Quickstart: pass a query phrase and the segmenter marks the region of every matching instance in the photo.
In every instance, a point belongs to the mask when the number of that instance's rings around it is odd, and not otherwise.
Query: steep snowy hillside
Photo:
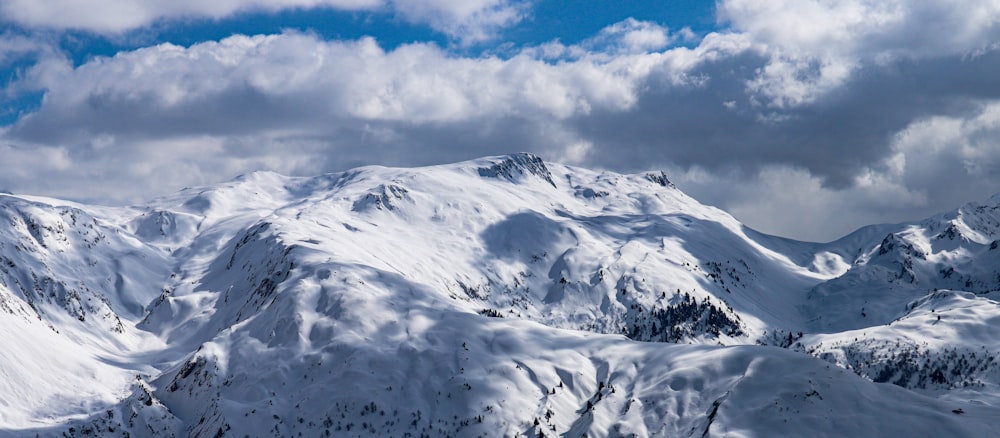
[[[134,321],[144,316],[147,306],[167,279],[166,258],[162,253],[109,223],[71,205],[55,205],[53,201],[0,196],[0,325],[3,331],[4,347],[0,353],[1,392],[0,425],[21,427],[42,419],[58,419],[65,415],[89,413],[100,406],[115,402],[129,385],[138,371],[153,373],[155,369],[146,364],[136,364],[126,370],[118,364],[131,359],[121,351],[135,353],[163,347],[158,337],[135,327]]]
[[[1000,346],[990,334],[998,329],[1000,308],[1000,255],[997,239],[1000,235],[1000,197],[996,196],[984,203],[972,203],[922,221],[889,226],[870,227],[826,246],[826,251],[839,253],[852,267],[843,276],[821,283],[810,290],[804,312],[813,316],[802,331],[815,334],[794,340],[796,349],[821,357],[877,382],[887,382],[945,399],[973,400],[995,406],[998,401]]]
[[[881,229],[883,235],[856,249],[852,259],[845,259],[855,266],[848,273],[837,279],[817,286],[810,294],[814,314],[818,316],[811,328],[822,331],[838,331],[885,323],[904,315],[908,303],[926,295],[931,289],[948,289],[963,290],[981,294],[1000,291],[1000,253],[998,249],[1000,233],[1000,197],[995,197],[985,204],[974,203],[920,222]],[[830,244],[840,248],[845,257],[851,257],[844,249],[853,246],[844,240]],[[840,303],[849,302],[855,306],[831,305],[835,302]]]
[[[989,292],[1000,288],[994,261],[1000,209],[975,205],[916,224],[870,227],[829,245],[795,242],[751,231],[723,211],[700,204],[677,189],[663,173],[624,175],[551,164],[528,153],[415,169],[368,167],[311,178],[291,178],[261,171],[218,186],[187,190],[142,206],[111,209],[15,195],[0,195],[0,273],[0,326],[9,347],[0,356],[0,372],[6,376],[0,396],[0,434],[21,435],[444,436],[635,435],[644,436],[830,436],[921,435],[986,436],[1000,418],[995,333],[997,305]]]

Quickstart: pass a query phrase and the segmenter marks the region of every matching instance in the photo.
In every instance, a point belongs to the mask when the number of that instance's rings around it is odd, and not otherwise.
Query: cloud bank
[[[498,30],[516,23],[522,19],[528,6],[526,2],[517,0],[215,0],[211,1],[191,0],[92,0],[88,1],[70,0],[7,0],[0,4],[0,17],[26,27],[44,28],[60,30],[79,30],[103,34],[118,34],[165,21],[189,19],[223,19],[240,13],[271,12],[294,9],[313,9],[322,8],[349,11],[387,12],[398,16],[408,22],[427,25],[438,31],[467,42],[489,39]]]
[[[762,231],[816,240],[832,239],[863,223],[912,219],[1000,192],[1000,81],[993,72],[1000,71],[1000,2],[915,2],[726,0],[717,4],[721,30],[700,36],[633,19],[615,23],[580,44],[549,43],[469,57],[432,44],[412,43],[385,50],[375,38],[329,41],[312,34],[292,31],[274,35],[236,36],[184,47],[161,43],[76,65],[51,53],[22,71],[7,93],[43,92],[41,107],[2,130],[2,153],[11,166],[55,176],[33,179],[22,170],[0,175],[0,188],[96,200],[135,200],[189,185],[212,183],[260,167],[292,174],[312,174],[364,164],[421,165],[528,149],[555,161],[625,171],[666,168],[683,188],[705,202],[720,205]],[[173,17],[226,15],[252,8],[324,7],[354,9],[390,8],[410,20],[424,23],[463,42],[488,40],[531,13],[527,4],[497,0],[413,2],[289,0],[285,2],[217,2],[212,6],[129,2],[143,11],[127,18],[46,15],[45,7],[5,3],[6,12],[21,24],[117,32]],[[9,38],[0,53],[39,49]]]

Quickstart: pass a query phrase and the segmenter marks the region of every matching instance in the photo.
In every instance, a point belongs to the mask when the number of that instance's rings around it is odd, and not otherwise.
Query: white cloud
[[[158,20],[184,18],[221,18],[241,12],[252,11],[275,11],[283,9],[325,7],[350,10],[370,9],[382,6],[382,0],[216,0],[210,1],[188,0],[163,1],[155,0],[50,0],[46,1],[26,0],[5,0],[0,6],[0,11],[5,18],[26,26],[62,29],[78,29],[102,33],[117,33],[149,25]]]
[[[428,123],[506,116],[566,118],[589,112],[592,108],[625,109],[634,102],[637,83],[662,62],[660,54],[637,54],[608,61],[588,57],[569,62],[550,64],[523,54],[507,59],[490,57],[473,59],[453,57],[434,45],[410,44],[385,52],[373,39],[327,42],[307,34],[286,34],[266,36],[235,36],[216,42],[201,43],[188,48],[167,44],[121,53],[111,58],[99,58],[73,69],[67,63],[45,63],[34,66],[26,79],[28,84],[47,93],[42,110],[22,121],[15,131],[22,132],[43,123],[60,123],[66,130],[74,127],[91,130],[116,118],[133,123],[169,123],[172,118],[201,112],[207,104],[221,114],[247,112],[282,118],[269,112],[284,106],[306,105],[313,120],[348,119]],[[246,100],[259,100],[260,108],[241,107]],[[181,131],[190,127],[176,126]]]
[[[842,86],[859,66],[849,59],[825,57],[812,58],[806,57],[786,57],[779,54],[773,54],[768,64],[757,70],[756,75],[747,81],[747,89],[752,95],[764,97],[771,106],[778,108],[794,107],[813,103],[819,98]]]
[[[822,180],[805,169],[779,165],[769,166],[750,176],[712,172],[697,168],[687,169],[675,169],[670,178],[683,190],[701,200],[710,199],[752,228],[767,233],[820,242],[829,241],[843,236],[861,226],[876,223],[917,219],[928,209],[928,199],[922,192],[912,190],[891,179],[873,174],[874,178],[868,185],[837,189],[826,186]]]
[[[42,187],[38,182],[45,181],[45,175],[63,175],[68,171],[73,171],[73,162],[66,148],[57,146],[35,145],[15,145],[4,142],[0,144],[0,154],[3,158],[5,165],[5,170],[0,177],[0,191],[12,191],[19,192],[35,189],[31,194],[55,194],[51,187]],[[79,194],[68,185],[66,190],[61,193],[67,195],[75,195]],[[53,179],[64,185],[65,180],[59,177]],[[0,140],[5,133],[0,129]]]
[[[592,47],[610,46],[617,53],[640,53],[661,50],[670,44],[673,39],[669,34],[667,29],[655,23],[629,18],[625,20],[602,29],[599,35],[585,42],[584,46]]]
[[[957,2],[949,0],[908,1],[902,0],[871,1],[865,0],[724,0],[718,3],[718,18],[731,25],[732,31],[743,34],[758,44],[762,52],[771,58],[770,63],[748,82],[748,90],[763,97],[766,103],[779,108],[810,104],[846,83],[861,66],[885,64],[900,59],[920,59],[958,54],[974,54],[994,49],[1000,38],[1000,0],[970,0]]]
[[[0,3],[0,16],[4,20],[18,23],[23,26],[56,29],[77,29],[103,34],[116,34],[140,28],[165,20],[209,18],[219,19],[245,12],[270,12],[293,9],[328,8],[350,11],[392,11],[409,22],[428,25],[437,30],[464,42],[475,42],[491,38],[496,31],[516,23],[523,19],[529,4],[522,0],[211,0],[173,0],[169,1],[153,0],[6,0]]]
[[[22,146],[16,160],[32,168],[49,150],[63,150],[76,165],[47,180],[35,181],[18,189],[66,197],[70,192],[95,193],[119,201],[224,179],[238,173],[264,168],[299,175],[392,159],[403,165],[417,158],[434,160],[421,148],[433,144],[438,155],[467,157],[529,149],[569,162],[583,162],[594,145],[573,132],[564,122],[597,111],[624,112],[635,105],[640,86],[651,73],[673,68],[670,54],[639,52],[611,56],[583,51],[577,59],[547,63],[528,52],[510,57],[461,58],[431,44],[407,44],[386,52],[371,37],[353,41],[324,41],[311,34],[289,33],[265,36],[236,36],[186,47],[164,44],[94,59],[75,68],[66,58],[37,63],[17,86],[44,92],[43,106],[8,129],[0,138]],[[87,183],[65,183],[85,178]]]
[[[213,184],[253,170],[268,169],[287,174],[320,174],[325,160],[324,151],[317,144],[289,143],[276,139],[268,140],[265,136],[237,137],[191,136],[166,139],[143,139],[137,142],[104,135],[93,149],[84,144],[69,144],[62,146],[23,143],[0,145],[0,151],[7,169],[0,177],[0,189],[23,193],[102,203],[130,203],[147,201],[155,196],[169,194],[183,187]],[[265,141],[266,147],[257,147],[256,142]],[[245,141],[254,142],[253,146],[240,144]]]
[[[974,190],[985,196],[997,191],[996,183],[1000,176],[1000,101],[993,101],[982,105],[975,113],[964,117],[948,116],[935,116],[915,121],[896,135],[893,144],[892,167],[897,175],[907,185],[948,194]]]
[[[1000,27],[1000,2],[993,0],[931,0],[917,1],[895,0],[874,1],[862,0],[777,0],[769,1],[747,0],[725,0],[718,5],[718,17],[730,23],[735,30],[752,35],[756,40],[790,53],[877,59],[888,57],[924,57],[970,52],[984,48],[997,38]]]
[[[44,92],[41,108],[0,134],[2,142],[21,146],[0,151],[12,171],[0,175],[0,187],[78,198],[99,194],[105,200],[139,199],[261,168],[292,174],[310,174],[364,164],[419,165],[520,150],[534,151],[549,159],[626,171],[673,165],[672,178],[701,200],[722,206],[763,231],[821,240],[832,238],[863,223],[912,219],[990,195],[1000,184],[1000,103],[970,104],[1000,101],[1000,82],[991,73],[1000,68],[995,2],[981,2],[958,11],[942,2],[780,1],[774,3],[727,0],[720,3],[720,17],[732,23],[731,29],[705,35],[690,47],[672,47],[677,40],[691,41],[691,31],[670,32],[658,24],[627,19],[576,45],[550,43],[499,56],[464,57],[431,44],[406,44],[387,52],[372,39],[327,42],[308,34],[239,36],[182,47],[167,44],[125,52],[76,66],[61,56],[44,56],[8,89]],[[500,0],[407,2],[378,3],[408,21],[426,22],[464,42],[476,41],[521,19],[526,3]],[[19,169],[37,169],[49,177],[31,179]],[[15,57],[27,50],[12,42],[6,52]]]
[[[667,49],[670,45],[679,40],[687,41],[693,38],[691,30],[687,28],[682,29],[673,34],[665,27],[653,22],[628,18],[620,22],[612,24],[604,28],[594,36],[572,45],[565,45],[556,40],[536,46],[521,49],[520,53],[541,59],[556,60],[568,60],[584,58],[610,60],[629,55],[659,53],[674,56],[688,49],[680,48]],[[734,35],[721,36],[714,33],[706,37],[699,48],[702,53],[710,48],[718,48],[720,39],[732,39]]]
[[[0,35],[0,67],[4,66],[12,61],[25,56],[47,51],[51,50],[51,46],[43,42],[25,36],[6,33]]]
[[[767,166],[750,176],[733,173],[707,171],[701,168],[672,169],[671,179],[683,189],[701,199],[712,199],[749,225],[761,231],[819,241],[833,240],[861,226],[873,223],[912,221],[956,208],[967,202],[984,201],[998,190],[1000,182],[1000,100],[983,105],[968,117],[934,116],[915,121],[897,134],[892,141],[893,154],[857,172],[852,185],[838,188],[828,187],[823,180],[806,169],[780,165]]]
[[[498,31],[521,21],[527,14],[529,5],[528,1],[504,0],[390,0],[394,10],[411,22],[427,24],[436,29],[458,39],[466,44],[492,39]]]

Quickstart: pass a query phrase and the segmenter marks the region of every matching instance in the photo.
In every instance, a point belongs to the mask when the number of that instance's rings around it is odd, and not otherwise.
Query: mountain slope
[[[17,409],[0,418],[0,434],[307,435],[435,436],[592,435],[717,436],[941,434],[982,437],[998,419],[993,343],[984,334],[997,325],[988,289],[997,209],[973,206],[917,224],[874,227],[828,244],[794,242],[757,233],[720,210],[700,204],[676,189],[662,173],[623,175],[550,164],[528,153],[418,169],[364,168],[312,178],[291,178],[261,171],[218,186],[187,190],[142,206],[110,209],[18,196],[0,196],[9,228],[0,235],[0,254],[8,261],[0,291],[1,327],[13,340],[14,359],[0,361],[0,372],[24,377],[7,381],[0,403]],[[947,336],[923,325],[929,307],[946,315]],[[970,280],[980,295],[936,292],[927,288],[959,286]],[[947,243],[950,220],[958,243]],[[64,361],[68,367],[30,367]]]

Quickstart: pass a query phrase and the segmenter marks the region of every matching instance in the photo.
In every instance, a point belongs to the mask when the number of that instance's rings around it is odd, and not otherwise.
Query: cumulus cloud
[[[877,60],[881,60],[903,56],[914,57],[938,56],[990,48],[1000,29],[1000,2],[967,0],[958,2],[946,0],[907,1],[903,0],[872,1],[802,0],[724,0],[717,5],[719,18],[732,24],[734,30],[752,35],[759,41],[793,54],[827,54]]]
[[[970,114],[961,115],[935,116],[915,121],[897,134],[892,143],[893,154],[886,160],[886,173],[893,175],[903,184],[926,193],[931,197],[967,201],[988,196],[998,191],[1000,179],[1000,99],[981,104]]]
[[[748,88],[762,98],[765,103],[779,108],[810,104],[845,85],[860,70],[869,65],[886,65],[904,59],[924,59],[959,54],[970,55],[995,50],[1000,35],[1000,1],[961,1],[932,0],[915,2],[902,0],[878,1],[796,0],[761,1],[753,0],[725,0],[718,4],[719,19],[730,24],[733,30],[747,35],[762,46],[771,60],[748,82]]]
[[[46,101],[39,111],[21,120],[10,133],[28,141],[55,142],[82,136],[130,134],[140,135],[199,134],[227,135],[305,125],[316,126],[335,120],[392,121],[422,124],[486,118],[510,117],[563,119],[599,108],[625,109],[635,101],[636,84],[650,69],[644,67],[646,54],[604,62],[586,58],[554,65],[526,56],[469,59],[453,57],[435,45],[409,44],[386,52],[372,39],[327,42],[307,34],[288,33],[268,36],[234,36],[221,41],[201,43],[188,48],[164,44],[95,60],[75,68],[65,63],[40,63],[28,72],[25,85],[46,91]]]
[[[87,202],[125,204],[147,201],[153,197],[171,193],[184,187],[214,184],[253,170],[268,169],[287,174],[319,174],[323,172],[324,157],[331,151],[322,144],[276,138],[262,145],[260,136],[244,137],[187,136],[163,139],[147,138],[128,145],[107,136],[59,146],[19,142],[0,144],[0,152],[8,168],[0,178],[0,189],[21,193],[50,196]]]
[[[674,38],[669,34],[667,29],[654,23],[636,20],[631,18],[604,28],[597,36],[583,42],[582,46],[589,48],[601,48],[606,52],[618,54],[625,53],[641,53],[661,50],[670,44]]]
[[[830,241],[843,236],[862,225],[913,220],[939,211],[929,207],[928,198],[922,193],[904,186],[897,180],[874,173],[859,178],[859,185],[841,189],[831,189],[807,170],[788,166],[775,165],[766,167],[752,175],[745,175],[711,172],[698,168],[676,169],[671,178],[679,187],[698,199],[712,199],[743,222],[762,232],[815,241]]]
[[[293,174],[309,174],[366,164],[421,165],[524,150],[571,163],[631,172],[664,166],[681,185],[702,200],[729,209],[751,225],[769,232],[824,241],[861,224],[915,218],[987,196],[1000,188],[1000,103],[1000,54],[996,2],[978,2],[965,8],[943,2],[777,1],[726,0],[719,3],[719,19],[730,26],[690,44],[691,33],[629,18],[575,45],[551,43],[504,51],[505,56],[466,57],[432,44],[409,43],[387,51],[376,40],[328,41],[303,33],[235,37],[183,47],[166,44],[129,51],[77,65],[59,56],[48,57],[23,72],[14,86],[45,94],[41,107],[0,134],[5,143],[19,146],[3,154],[13,168],[63,157],[75,166],[50,171],[63,177],[27,184],[15,174],[0,174],[0,186],[69,196],[74,189],[114,199],[135,199],[189,185],[212,182],[261,167]],[[524,3],[495,0],[412,2],[394,1],[391,7],[411,20],[428,22],[455,14],[433,26],[477,39],[522,18]],[[73,187],[55,182],[81,178],[87,183]],[[460,23],[486,30],[480,36]]]
[[[673,168],[672,180],[688,192],[703,199],[713,199],[742,220],[762,231],[820,241],[833,240],[864,224],[911,221],[956,208],[967,202],[983,201],[997,192],[1000,185],[1000,100],[982,104],[966,116],[934,116],[916,120],[897,133],[890,141],[892,153],[883,159],[861,166],[848,187],[831,188],[807,169],[781,165],[768,165],[749,175],[732,172],[709,171],[701,167]]]
[[[6,65],[22,57],[52,50],[50,45],[22,35],[11,34],[7,32],[0,35],[0,66]]]
[[[625,111],[636,104],[639,85],[652,73],[665,68],[680,76],[663,53],[639,52],[610,58],[602,53],[582,53],[572,61],[548,62],[525,53],[508,58],[488,57],[471,59],[454,56],[432,44],[407,44],[387,52],[369,37],[354,41],[324,41],[311,34],[287,33],[263,36],[237,36],[187,47],[164,44],[121,53],[74,66],[64,58],[38,63],[27,72],[19,87],[44,91],[43,107],[8,128],[2,137],[21,145],[40,145],[39,152],[56,147],[87,171],[115,173],[113,178],[101,178],[106,188],[97,191],[112,199],[131,199],[169,180],[173,186],[203,183],[262,167],[295,174],[317,173],[362,164],[426,164],[518,150],[534,150],[556,159],[582,163],[594,146],[565,125],[567,120],[597,111]],[[143,184],[115,184],[119,178],[143,179]],[[54,187],[39,187],[50,193]]]
[[[514,24],[523,19],[530,4],[522,0],[214,0],[210,1],[192,0],[161,1],[157,0],[50,0],[46,1],[26,0],[6,0],[0,4],[0,19],[32,28],[67,29],[82,30],[102,34],[117,34],[150,25],[160,21],[184,19],[219,19],[246,12],[272,12],[291,9],[328,8],[349,11],[369,11],[394,13],[406,21],[429,26],[465,43],[471,43],[492,38],[498,30]]]
[[[433,28],[458,39],[465,44],[473,43],[490,39],[500,30],[520,22],[526,16],[529,6],[528,1],[494,0],[391,0],[390,3],[395,11],[411,22],[427,24]]]
[[[382,0],[261,0],[171,1],[167,2],[154,0],[95,0],[91,1],[63,0],[44,1],[26,0],[9,0],[0,4],[0,14],[8,20],[30,27],[41,27],[59,29],[76,29],[102,33],[119,33],[151,24],[158,20],[184,18],[221,18],[237,13],[257,10],[270,11],[292,8],[303,8],[326,7],[351,10],[371,9],[382,5]]]

